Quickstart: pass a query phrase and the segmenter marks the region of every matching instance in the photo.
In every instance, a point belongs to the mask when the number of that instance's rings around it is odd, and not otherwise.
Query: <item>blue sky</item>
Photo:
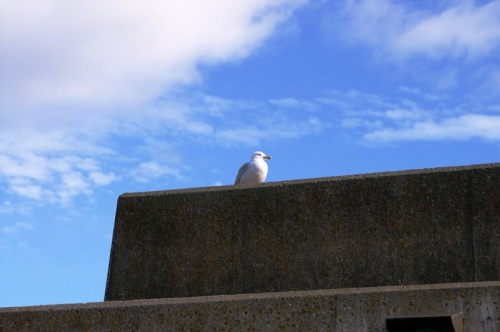
[[[276,181],[386,171],[499,162],[500,147],[500,1],[413,1],[379,0],[314,1],[298,0],[213,1],[190,0],[177,1],[145,0],[140,2],[79,0],[69,3],[45,0],[0,1],[0,303],[1,307],[103,301],[117,197],[122,193],[233,184],[238,168],[258,149],[272,156],[267,181]]]

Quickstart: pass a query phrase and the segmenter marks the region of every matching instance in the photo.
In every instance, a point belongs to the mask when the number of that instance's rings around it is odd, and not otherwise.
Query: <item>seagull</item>
[[[252,154],[251,160],[243,165],[239,170],[234,184],[251,184],[260,183],[264,182],[268,172],[268,166],[264,159],[272,159],[271,157],[266,155],[263,152],[257,151]]]

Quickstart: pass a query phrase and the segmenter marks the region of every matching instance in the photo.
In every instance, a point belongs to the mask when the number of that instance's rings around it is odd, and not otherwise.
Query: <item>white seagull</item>
[[[249,184],[260,183],[264,182],[268,172],[268,166],[264,159],[272,159],[271,157],[266,155],[263,152],[257,151],[253,153],[250,161],[246,163],[240,168],[238,173],[234,184]]]

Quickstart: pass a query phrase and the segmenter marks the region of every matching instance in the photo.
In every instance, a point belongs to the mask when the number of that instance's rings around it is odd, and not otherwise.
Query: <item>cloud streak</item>
[[[430,120],[413,122],[410,126],[401,128],[386,128],[365,134],[364,138],[370,141],[379,143],[403,141],[429,141],[456,140],[460,141],[467,140],[474,138],[480,138],[492,141],[500,141],[500,116],[495,115],[475,114],[466,114],[458,117],[446,118],[439,121],[434,121]]]
[[[2,229],[3,233],[7,235],[11,235],[16,233],[21,230],[32,230],[35,228],[34,227],[31,223],[23,222],[17,222],[12,225],[8,226],[4,226]],[[1,242],[0,244],[0,249],[1,247]]]
[[[393,41],[390,46],[392,52],[401,57],[407,57],[413,54],[420,54],[437,59],[447,56],[455,57],[464,56],[475,58],[490,53],[500,45],[500,1],[494,1],[481,6],[465,1],[440,13],[424,17],[416,22]]]
[[[413,88],[401,87],[401,92],[396,99],[390,99],[375,95],[354,91],[343,92],[339,91],[331,91],[328,96],[316,99],[317,104],[323,104],[320,112],[323,119],[327,113],[338,114],[338,123],[339,129],[353,137],[363,138],[360,142],[378,145],[382,144],[409,141],[462,141],[477,138],[492,142],[500,142],[500,117],[496,105],[484,105],[479,102],[469,103],[452,99],[448,96],[432,95]]]
[[[429,3],[416,6],[409,3],[397,2],[389,0],[348,0],[342,9],[330,14],[325,17],[323,24],[326,31],[331,35],[341,25],[345,25],[350,28],[340,30],[346,41],[350,43],[354,41],[360,41],[376,49],[381,58],[389,56],[394,59],[403,60],[420,55],[437,61],[445,57],[454,58],[460,57],[475,58],[490,54],[500,47],[500,1],[496,0],[483,4],[478,4],[473,1],[455,1],[445,7],[441,4],[428,5]]]
[[[120,177],[112,172],[103,172],[96,159],[86,158],[73,154],[52,156],[19,151],[22,153],[16,154],[7,154],[4,152],[0,157],[0,173],[6,180],[10,192],[23,197],[35,200],[44,201],[48,201],[52,203],[67,204],[73,197],[82,194],[91,194],[94,187],[106,185],[118,180]]]

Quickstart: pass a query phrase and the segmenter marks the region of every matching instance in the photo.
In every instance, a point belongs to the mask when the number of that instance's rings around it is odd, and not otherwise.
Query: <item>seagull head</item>
[[[251,160],[266,159],[272,159],[271,156],[268,156],[264,154],[264,153],[260,151],[257,151],[253,153]]]

